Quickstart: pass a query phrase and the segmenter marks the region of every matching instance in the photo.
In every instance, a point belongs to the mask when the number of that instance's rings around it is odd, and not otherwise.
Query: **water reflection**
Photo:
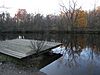
[[[70,62],[71,64],[71,60],[73,64],[74,62],[75,63],[77,58],[83,56],[83,54],[86,59],[88,58],[88,60],[91,59],[92,60],[96,57],[94,56],[98,57],[100,53],[100,49],[99,42],[100,44],[99,39],[100,36],[99,35],[95,35],[85,34],[86,35],[80,34],[82,35],[69,35],[73,37],[69,37],[71,38],[69,39],[68,40],[65,44],[64,42],[64,45],[53,50],[55,54],[56,53],[60,53],[63,54],[64,57],[67,53],[67,57],[65,58],[68,58],[68,62]]]
[[[54,52],[63,54],[63,56],[49,65],[45,67],[40,70],[41,71],[47,74],[48,75],[100,75],[100,70],[99,72],[100,68],[100,55],[96,54],[98,53],[95,53],[94,49],[93,51],[92,48],[88,47],[82,49],[79,53],[77,52],[70,52],[70,54],[68,50],[65,50],[64,46],[63,48],[59,47],[60,48],[56,48],[56,49],[52,51],[56,51]]]
[[[65,43],[63,44],[65,45],[54,49],[53,50],[54,53],[59,53],[63,55],[61,58],[56,61],[55,60],[55,64],[57,64],[57,66],[54,66],[57,68],[58,66],[58,68],[61,73],[59,74],[59,71],[58,73],[54,73],[53,71],[52,75],[96,75],[100,75],[100,71],[99,73],[100,67],[100,40],[99,42],[100,38],[100,35],[87,34],[83,35],[82,34],[80,35],[70,35],[70,39]],[[47,75],[51,75],[49,74],[47,73]],[[63,67],[62,69],[60,68]],[[66,68],[66,73],[65,71]],[[59,65],[58,63],[59,61]]]
[[[31,34],[0,34],[0,39],[3,40],[10,39],[14,39],[18,38],[19,35],[22,36],[24,36],[25,39],[29,39],[44,40],[56,42],[60,42],[64,44],[63,45],[55,49],[53,49],[54,54],[55,53],[59,53],[63,55],[61,58],[47,66],[45,70],[45,68],[40,71],[42,71],[46,73],[48,74],[46,75],[100,75],[100,47],[100,35],[98,34],[57,34],[59,33],[55,34],[50,34],[38,33],[40,34],[34,33],[35,34],[31,33],[29,33]],[[49,67],[49,71],[48,69]]]

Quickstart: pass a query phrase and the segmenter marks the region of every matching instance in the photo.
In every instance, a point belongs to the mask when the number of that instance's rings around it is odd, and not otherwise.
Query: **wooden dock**
[[[36,48],[41,50],[38,51],[40,52],[38,53],[44,52],[53,48],[57,47],[61,45],[61,43],[50,42],[44,41],[40,42],[42,41],[33,40],[21,39],[14,39],[12,40],[0,41],[0,52],[6,54],[20,59],[28,56],[34,54],[36,54]],[[41,47],[41,48],[38,47],[42,46]],[[41,46],[36,46],[39,45]]]

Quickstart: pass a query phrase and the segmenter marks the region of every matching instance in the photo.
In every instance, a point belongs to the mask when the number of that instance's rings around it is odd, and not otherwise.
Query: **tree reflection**
[[[68,55],[69,56],[65,58],[68,58],[66,62],[68,64],[69,62],[69,65],[73,65],[74,63],[74,65],[78,63],[79,64],[77,60],[80,58],[80,55],[81,57],[83,52],[85,54],[83,55],[88,54],[88,57],[87,55],[86,59],[88,58],[87,62],[88,61],[95,61],[95,58],[99,56],[100,56],[100,40],[99,42],[100,38],[100,35],[98,34],[73,34],[59,33],[55,33],[45,32],[46,31],[39,33],[34,33],[24,34],[26,33],[20,34],[11,34],[5,33],[7,34],[0,34],[0,38],[1,40],[5,39],[3,40],[8,39],[12,39],[16,38],[20,35],[25,37],[25,39],[29,39],[40,40],[48,41],[57,42],[63,43],[63,46],[62,47],[61,53],[63,53],[64,57],[67,53]],[[64,50],[62,49],[63,48],[64,46],[66,51],[62,51]],[[85,56],[84,57],[85,59]]]
[[[65,65],[71,67],[77,66],[81,63],[79,63],[79,59],[83,60],[81,59],[84,58],[86,59],[84,60],[89,59],[86,61],[90,63],[88,64],[93,63],[91,64],[95,63],[93,64],[97,63],[95,61],[96,59],[94,58],[98,57],[99,53],[100,55],[100,51],[99,44],[100,42],[98,41],[100,36],[99,35],[87,34],[82,35],[84,34],[78,35],[74,34],[70,34],[70,38],[66,40],[68,40],[65,44],[64,42],[65,49],[66,50],[64,55],[63,53],[64,56],[62,57],[66,58],[66,61]]]
[[[79,44],[77,38],[77,36],[72,34],[71,34],[69,39],[68,40],[65,44],[65,48],[66,52],[65,50],[66,53],[64,55],[65,58],[67,54],[67,60],[65,64],[65,65],[70,67],[77,66],[78,66],[79,63],[77,61],[78,57],[79,57],[82,50],[82,48]]]

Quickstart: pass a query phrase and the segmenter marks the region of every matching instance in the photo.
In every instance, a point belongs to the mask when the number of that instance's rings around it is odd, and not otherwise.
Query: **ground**
[[[0,61],[0,75],[47,75],[45,73],[37,71],[37,70],[31,68],[29,69],[22,68],[24,69],[16,67],[13,63],[7,62],[9,63],[1,63]]]
[[[0,75],[47,75],[41,72],[39,72],[39,69],[47,65],[60,57],[62,55],[50,54],[50,56],[47,52],[46,54],[44,54],[40,56],[36,57],[38,56],[31,56],[27,58],[23,59],[23,62],[22,60],[18,60],[9,56],[8,56],[1,54],[0,55]]]

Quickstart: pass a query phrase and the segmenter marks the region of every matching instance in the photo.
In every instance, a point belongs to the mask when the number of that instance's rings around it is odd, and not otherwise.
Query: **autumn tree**
[[[18,11],[15,15],[15,17],[17,21],[21,21],[22,22],[26,20],[27,13],[26,9],[18,9]]]
[[[76,20],[76,27],[82,27],[80,28],[87,27],[87,14],[84,10],[80,9],[82,10],[75,10],[78,11],[77,17]]]

